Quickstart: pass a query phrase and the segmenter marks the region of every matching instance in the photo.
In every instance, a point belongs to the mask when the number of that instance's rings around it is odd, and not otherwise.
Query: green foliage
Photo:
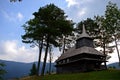
[[[103,21],[103,26],[105,27],[106,33],[112,35],[110,36],[118,37],[118,36],[120,33],[120,9],[118,9],[117,5],[111,2],[110,1],[106,7],[105,15],[105,19]]]
[[[107,36],[112,38],[114,35],[114,37],[120,34],[120,9],[118,9],[117,5],[111,2],[110,1],[106,7],[105,15],[103,17],[101,16],[102,17],[101,24],[103,30],[105,31],[106,35],[109,35]],[[112,39],[111,38],[111,40],[112,40]]]
[[[62,38],[63,35],[68,35],[72,33],[73,29],[73,22],[71,20],[67,20],[64,11],[59,8],[53,4],[49,4],[51,5],[46,5],[45,7],[41,7],[38,11],[39,12],[35,12],[32,14],[36,17],[35,18],[30,20],[24,25],[23,26],[24,29],[26,34],[24,35],[22,35],[22,39],[24,40],[21,40],[25,43],[36,43],[36,41],[41,40],[41,38],[43,39],[44,37],[44,40],[46,43],[48,42],[46,42],[48,37],[49,37],[49,44],[51,44],[56,47],[60,45],[58,42],[58,39]]]
[[[113,69],[116,69],[115,65],[114,67],[113,65]]]
[[[18,1],[21,2],[23,0],[10,0],[10,2],[14,2]]]
[[[65,74],[61,74],[47,75],[43,77],[43,80],[119,80],[120,78],[119,73],[120,75],[120,70],[106,70],[102,71],[98,71],[83,73],[79,73]],[[25,78],[19,80],[41,80],[41,77],[31,76],[33,77],[29,77],[28,79]]]
[[[40,24],[41,25],[43,25],[44,31],[43,29],[45,37],[47,38],[47,35],[51,36],[49,38],[49,43],[53,44],[54,46],[58,46],[58,44],[56,40],[56,39],[62,37],[62,35],[68,34],[71,33],[71,32],[73,29],[72,23],[73,25],[72,21],[68,20],[66,20],[66,17],[64,11],[59,8],[53,4],[49,4],[51,5],[47,5],[44,7],[40,8],[38,12],[35,12],[33,15],[35,16],[35,20],[36,18]]]
[[[102,45],[104,42],[106,45],[106,47],[109,47],[108,49],[109,51],[107,52],[113,52],[112,48],[115,48],[113,47],[110,48],[111,47],[107,45],[108,44],[114,41],[114,37],[119,38],[120,32],[120,9],[118,9],[117,5],[111,2],[110,1],[106,7],[105,15],[101,16],[97,16],[95,17],[96,21],[96,22],[99,26],[100,33],[102,36],[101,37],[101,41],[103,41],[98,43],[101,44],[102,46],[101,47],[105,45]]]
[[[37,64],[33,63],[32,68],[30,71],[30,75],[29,73],[30,76],[36,75],[37,71],[36,65]]]
[[[4,79],[1,77],[7,72],[2,68],[6,65],[4,63],[0,63],[0,80]]]

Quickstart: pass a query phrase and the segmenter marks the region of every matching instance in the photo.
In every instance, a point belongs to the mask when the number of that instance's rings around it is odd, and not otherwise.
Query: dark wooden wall
[[[94,48],[93,40],[88,38],[80,38],[82,39],[78,39],[76,42],[76,48],[79,48],[85,46]]]
[[[89,61],[83,60],[85,61],[81,61],[72,63],[59,66],[57,66],[57,73],[71,73],[80,72],[84,72],[96,70],[100,70],[101,62],[96,62],[98,61],[94,62],[96,61]]]

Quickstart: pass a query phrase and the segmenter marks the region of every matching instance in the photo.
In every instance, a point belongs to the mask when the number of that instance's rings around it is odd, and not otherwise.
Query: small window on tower
[[[57,63],[60,64],[61,64],[61,60],[60,62]]]
[[[63,63],[65,63],[65,60],[63,60]]]
[[[69,59],[67,59],[67,64],[69,61]]]

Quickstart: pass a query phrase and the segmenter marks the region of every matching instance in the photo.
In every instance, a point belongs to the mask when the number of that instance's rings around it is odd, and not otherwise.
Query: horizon
[[[1,61],[14,62],[19,63],[23,63],[27,64],[32,63],[37,63],[39,61],[27,62],[21,62],[17,61],[7,60],[1,59]],[[118,62],[110,62],[112,63],[107,62],[107,65],[115,63],[120,63]],[[52,63],[56,63],[54,62],[56,61],[52,62]],[[41,61],[42,63],[44,62],[42,61]],[[48,60],[47,63],[49,63]],[[103,63],[102,62],[102,64],[103,64]]]

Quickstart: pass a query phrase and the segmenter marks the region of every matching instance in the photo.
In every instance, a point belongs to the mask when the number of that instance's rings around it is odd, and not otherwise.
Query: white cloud
[[[73,6],[79,6],[83,4],[89,3],[95,1],[93,0],[67,0],[65,1],[69,4],[66,6],[70,7]]]
[[[86,14],[87,10],[87,8],[82,8],[78,13],[79,18],[80,17]]]
[[[38,55],[37,57],[38,53],[37,47],[31,48],[27,48],[24,46],[17,46],[19,45],[18,42],[19,41],[13,40],[7,40],[9,41],[4,41],[0,42],[1,43],[0,48],[0,59],[13,61],[24,62],[30,62],[37,61]]]
[[[112,56],[111,57],[108,61],[108,64],[116,62],[119,62],[117,52],[116,51],[113,53],[108,55]]]
[[[23,17],[22,13],[18,12],[17,15],[18,20],[21,21],[22,21]]]
[[[77,1],[75,0],[66,0],[67,3],[68,1],[68,7],[72,6],[77,5]]]
[[[95,0],[80,0],[82,1],[77,0],[77,2],[81,4],[90,3],[94,1]]]
[[[11,52],[12,53],[17,53],[16,48],[17,48],[16,41],[13,41],[9,42],[11,41],[6,41],[3,46],[5,47],[3,48],[7,50],[4,51],[7,53]]]
[[[94,0],[66,0],[66,1],[68,5],[67,4],[68,8],[66,10],[68,15],[72,20],[76,22],[80,22],[80,21],[89,17],[90,19],[91,15],[93,15],[93,13],[92,14],[90,8],[93,6],[90,6],[94,4]],[[91,14],[90,15],[90,13],[91,13]],[[93,17],[94,17],[95,16],[93,16]]]
[[[12,17],[15,15],[12,13],[8,13],[4,11],[2,11],[4,17],[9,21],[15,21],[15,17]]]
[[[28,48],[24,47],[26,46],[19,46],[19,44],[17,40],[9,40],[5,41],[1,41],[0,44],[1,44],[0,47],[0,59],[5,60],[13,61],[22,62],[27,62],[25,63],[33,62],[38,60],[38,47],[30,48],[32,47]],[[53,62],[56,60],[59,54],[60,53],[56,50],[54,52],[55,54],[53,55],[54,59],[53,57]],[[44,49],[43,51],[43,55],[42,53],[41,61],[43,61],[44,57]],[[49,60],[48,58],[47,63]]]
[[[24,17],[22,13],[18,12],[18,13],[9,12],[2,10],[1,11],[2,13],[5,18],[9,21],[14,22],[18,21],[22,21]]]

